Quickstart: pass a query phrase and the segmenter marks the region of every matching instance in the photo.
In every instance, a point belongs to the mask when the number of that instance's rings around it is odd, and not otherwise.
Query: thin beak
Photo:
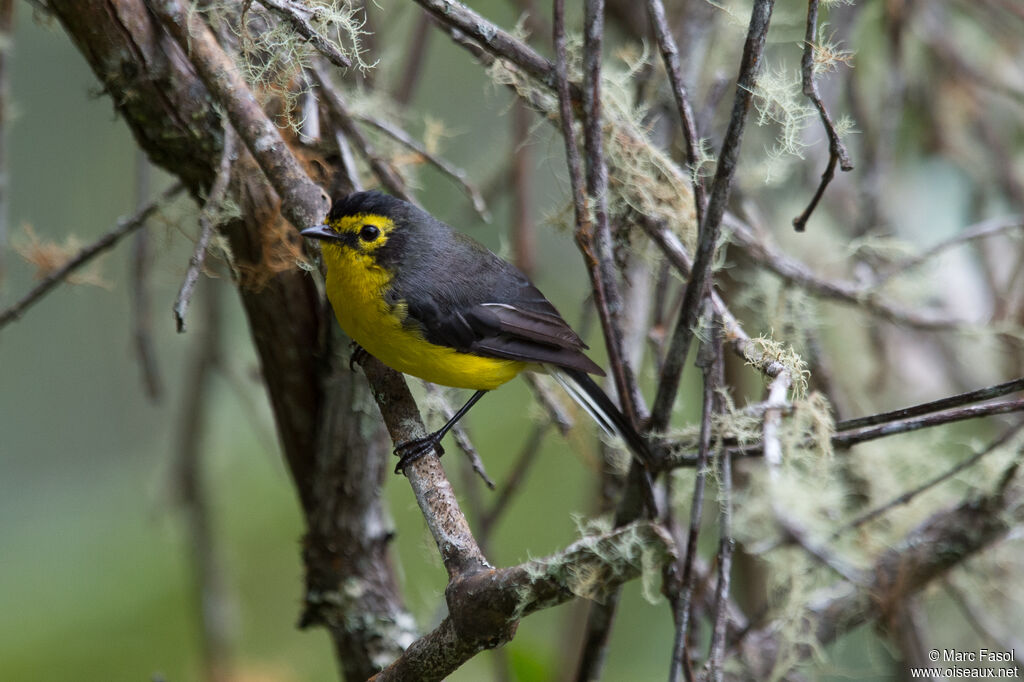
[[[326,224],[321,224],[301,231],[302,236],[312,239],[328,241],[341,241],[339,235],[335,232]]]

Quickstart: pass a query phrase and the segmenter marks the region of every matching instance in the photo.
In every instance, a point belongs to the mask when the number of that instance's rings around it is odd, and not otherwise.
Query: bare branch
[[[647,0],[647,8],[655,33],[672,89],[682,126],[688,163],[690,164],[695,206],[698,226],[703,224],[706,198],[704,186],[697,171],[699,160],[698,147],[699,143],[694,115],[684,83],[680,65],[678,49],[674,38],[668,25],[662,0]]]
[[[846,148],[840,137],[820,95],[815,77],[815,64],[814,53],[817,48],[818,16],[819,0],[809,0],[803,53],[801,63],[803,94],[809,98],[819,114],[829,140],[829,160],[818,187],[806,209],[792,221],[797,232],[803,232],[807,222],[834,176],[834,172],[837,161],[842,171],[847,172],[854,168]]]
[[[337,89],[333,86],[327,73],[319,68],[315,68],[314,73],[328,109],[347,139],[353,144],[370,166],[374,174],[385,188],[393,195],[414,204],[418,203],[408,191],[405,182],[391,166],[377,154],[370,142],[355,124],[353,117]]]
[[[149,286],[150,262],[151,256],[147,231],[138,231],[134,237],[130,262],[129,295],[131,299],[132,339],[134,349],[141,373],[143,386],[147,396],[153,403],[159,402],[163,393],[163,387],[152,339],[152,306]],[[151,168],[143,152],[138,150],[135,159],[136,181],[135,193],[137,210],[143,208],[150,195]]]
[[[17,302],[0,313],[0,329],[21,316],[29,308],[75,271],[100,254],[116,245],[121,239],[146,225],[148,220],[168,201],[184,189],[183,185],[177,183],[163,192],[161,196],[130,217],[119,221],[116,227],[91,244],[84,247],[62,266],[49,274]]]
[[[178,333],[185,332],[185,319],[194,289],[205,261],[206,253],[213,231],[216,214],[221,210],[230,179],[235,152],[235,135],[230,126],[225,126],[223,137],[223,146],[218,171],[211,189],[198,218],[200,233],[173,308],[173,312]]]
[[[900,409],[842,421],[836,424],[837,432],[849,431],[868,426],[891,423],[895,421],[992,399],[1020,391],[1024,391],[1024,377],[995,385]]]
[[[1014,215],[1002,217],[991,218],[969,226],[952,236],[935,244],[922,252],[899,261],[875,274],[875,278],[872,286],[876,287],[886,282],[895,276],[920,265],[949,249],[964,243],[997,235],[1016,230],[1024,230],[1024,216]],[[1014,272],[1021,271],[1017,268]]]
[[[953,330],[967,327],[970,322],[933,313],[923,313],[873,294],[868,288],[850,281],[826,279],[812,272],[807,265],[785,254],[775,247],[759,239],[750,227],[731,216],[727,219],[734,240],[753,260],[788,282],[803,288],[813,295],[864,308],[872,314],[888,321],[921,330]]]
[[[361,114],[353,114],[354,118],[374,127],[406,147],[414,151],[434,167],[457,182],[471,201],[474,209],[484,222],[491,222],[491,217],[485,199],[477,187],[467,180],[467,174],[464,170],[453,165],[442,157],[429,151],[426,146],[414,138],[407,132],[384,120]]]
[[[405,106],[410,103],[420,80],[431,33],[429,15],[423,12],[418,17],[414,26],[403,66],[400,70],[402,77],[400,82],[396,87],[392,95],[398,104]]]
[[[692,658],[687,650],[692,614],[692,602],[695,583],[694,563],[696,559],[704,502],[705,484],[711,450],[711,424],[718,386],[716,382],[715,361],[716,341],[702,345],[698,363],[703,373],[703,397],[700,427],[698,456],[694,486],[691,502],[685,554],[678,579],[678,585],[674,585],[672,580],[668,580],[667,591],[672,602],[675,628],[669,677],[669,682],[678,682],[684,669],[684,664]],[[687,680],[691,677],[687,669]]]
[[[404,468],[407,477],[451,579],[490,567],[474,538],[436,454],[432,451]],[[362,365],[379,406],[386,425],[393,441],[399,443],[422,437],[426,432],[412,396],[402,375],[387,367],[374,358],[368,357]]]

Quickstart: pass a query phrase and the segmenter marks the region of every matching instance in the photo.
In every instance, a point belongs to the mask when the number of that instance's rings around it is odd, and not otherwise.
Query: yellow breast
[[[394,369],[442,385],[479,390],[491,390],[512,379],[526,367],[524,362],[482,357],[460,352],[428,342],[419,332],[403,325],[406,313],[404,304],[392,305],[385,300],[384,294],[391,280],[389,273],[375,264],[370,256],[342,247],[331,246],[326,283],[327,295],[341,327],[351,338],[368,352]]]

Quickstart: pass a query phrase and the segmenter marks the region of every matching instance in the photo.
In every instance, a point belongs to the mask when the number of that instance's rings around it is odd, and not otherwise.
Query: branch
[[[472,534],[436,453],[432,451],[405,467],[404,471],[440,553],[451,580],[490,567]],[[386,426],[394,443],[400,443],[427,435],[421,417],[403,376],[369,356],[362,365]]]
[[[800,644],[794,647],[782,644],[773,625],[747,633],[737,645],[753,679],[765,679],[769,677],[783,646],[790,656],[805,657],[862,624],[886,618],[893,609],[966,560],[1007,536],[1017,524],[1024,523],[1024,508],[1017,489],[1013,494],[991,494],[967,500],[954,508],[936,513],[905,536],[899,544],[881,555],[867,573],[868,581],[861,585],[844,582],[811,599],[808,631],[794,634],[797,640],[816,642],[816,647]]]
[[[576,241],[583,253],[592,284],[595,304],[599,314],[611,368],[623,413],[635,427],[639,424],[642,399],[634,374],[623,348],[621,316],[623,305],[615,274],[613,247],[608,214],[608,168],[605,160],[602,127],[601,88],[601,62],[604,25],[604,0],[586,0],[584,7],[584,62],[583,133],[586,158],[586,189],[592,204],[593,220],[580,221],[577,213]],[[570,134],[566,144],[572,143],[574,139]]]
[[[697,220],[698,225],[703,225],[706,199],[704,186],[697,171],[699,160],[697,129],[693,111],[683,81],[678,50],[675,40],[668,25],[662,0],[647,0],[647,8],[670,83],[676,103],[684,136],[687,160],[691,167],[691,174]]]
[[[951,248],[964,243],[993,236],[1015,230],[1024,229],[1024,216],[1018,215],[991,218],[966,227],[960,232],[948,238],[937,243],[920,253],[906,258],[875,274],[872,286],[877,287],[886,282],[894,276],[917,266]]]
[[[840,422],[831,438],[832,445],[838,447],[849,447],[858,443],[893,435],[970,419],[1024,411],[1024,399],[987,403],[979,405],[965,405],[965,403],[982,401],[1022,389],[1024,378],[999,385],[881,414]],[[661,463],[666,468],[693,466],[696,462],[695,454],[682,452],[686,447],[678,444]],[[764,455],[763,442],[738,447],[733,440],[732,445],[724,450],[729,457],[745,457]]]
[[[370,142],[355,124],[353,117],[337,89],[333,85],[327,73],[316,66],[314,73],[327,107],[331,115],[348,140],[353,144],[369,165],[374,174],[389,193],[411,203],[418,203],[408,191],[405,182],[391,166],[377,154]]]
[[[1024,377],[999,384],[891,411],[843,421],[836,424],[836,431],[847,431],[880,424],[890,423],[896,420],[913,417],[973,403],[989,400],[1020,391],[1024,391]]]
[[[333,64],[339,67],[348,68],[352,66],[351,60],[340,51],[338,47],[319,32],[312,24],[310,19],[316,17],[316,11],[305,5],[284,0],[256,0],[262,5],[275,14],[283,18],[291,24],[299,35],[303,37],[319,52]]]
[[[692,678],[688,665],[691,658],[687,649],[692,613],[692,601],[695,584],[694,564],[698,549],[697,544],[701,527],[706,476],[710,459],[712,422],[716,392],[719,387],[716,382],[715,355],[718,350],[717,337],[701,346],[698,361],[703,373],[703,397],[700,427],[698,459],[690,510],[686,549],[677,585],[672,585],[672,580],[666,580],[673,607],[673,618],[675,625],[675,634],[672,650],[672,661],[668,678],[670,682],[678,682],[685,666],[687,680]],[[675,577],[667,574],[668,578]]]
[[[226,112],[233,128],[239,135],[282,201],[281,212],[294,226],[300,228],[321,222],[329,207],[329,198],[308,176],[282,138],[277,128],[265,114],[255,96],[242,77],[231,57],[226,54],[199,13],[187,11],[178,0],[146,0],[148,5],[189,58],[200,78]]]
[[[755,0],[744,46],[731,117],[719,155],[706,213],[700,227],[699,239],[691,274],[686,286],[683,303],[659,380],[650,427],[652,432],[662,432],[666,428],[676,396],[701,301],[710,288],[713,260],[735,172],[747,114],[751,105],[757,75],[761,62],[774,0]]]
[[[834,176],[835,167],[838,162],[842,171],[847,172],[854,168],[846,148],[839,136],[821,97],[814,75],[814,52],[817,40],[819,0],[809,0],[803,53],[801,63],[803,94],[809,98],[817,110],[829,140],[829,160],[818,187],[806,209],[792,221],[797,232],[803,232],[807,222]]]
[[[601,600],[628,581],[671,560],[675,554],[674,543],[661,528],[651,522],[638,522],[601,535],[581,539],[557,554],[509,568],[484,570],[467,576],[449,586],[447,593],[450,615],[433,631],[410,646],[402,656],[373,678],[373,682],[384,682],[412,680],[430,682],[444,678],[483,648],[490,648],[506,640],[520,618],[578,597]]]
[[[968,325],[968,321],[931,314],[924,314],[914,309],[907,308],[873,294],[868,288],[856,283],[844,280],[830,280],[813,273],[807,265],[783,253],[772,245],[763,242],[756,236],[751,228],[732,216],[727,218],[734,240],[754,261],[773,272],[785,281],[799,286],[813,295],[856,306],[888,321],[926,331],[958,329]]]
[[[444,158],[430,152],[425,145],[414,138],[407,132],[386,121],[365,115],[353,114],[354,118],[367,124],[379,130],[401,144],[414,151],[441,172],[456,181],[470,199],[474,209],[483,221],[491,223],[491,217],[485,200],[478,188],[467,180],[467,175],[464,169],[456,167]]]
[[[185,330],[185,319],[194,289],[205,260],[207,250],[213,231],[215,214],[220,211],[226,194],[231,174],[231,168],[234,161],[235,135],[230,126],[225,126],[222,152],[217,174],[206,201],[201,209],[198,220],[200,228],[200,234],[173,308],[177,331],[182,334]]]
[[[490,54],[496,57],[507,59],[552,90],[556,89],[556,79],[554,65],[548,60],[504,30],[481,16],[462,3],[454,0],[414,0],[430,13],[443,25],[452,26],[471,38]],[[581,94],[577,88],[571,88],[574,100],[581,100]]]
[[[62,266],[49,274],[21,299],[0,313],[0,329],[21,316],[28,309],[71,274],[101,253],[113,247],[124,237],[144,226],[152,215],[162,208],[164,204],[184,189],[182,184],[176,183],[162,193],[160,197],[150,203],[130,217],[119,221],[116,227],[91,244],[84,247]]]
[[[829,541],[833,542],[846,532],[855,529],[884,514],[896,507],[907,504],[919,495],[927,491],[977,463],[983,458],[1005,444],[1024,428],[1024,421],[1008,430],[998,438],[976,453],[936,476],[911,490],[905,492],[888,502],[860,515],[836,529],[829,537]]]

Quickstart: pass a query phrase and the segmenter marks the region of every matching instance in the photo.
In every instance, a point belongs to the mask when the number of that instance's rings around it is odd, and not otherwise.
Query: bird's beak
[[[326,224],[321,224],[301,231],[302,236],[312,239],[328,241],[340,241],[339,235],[335,232]]]

